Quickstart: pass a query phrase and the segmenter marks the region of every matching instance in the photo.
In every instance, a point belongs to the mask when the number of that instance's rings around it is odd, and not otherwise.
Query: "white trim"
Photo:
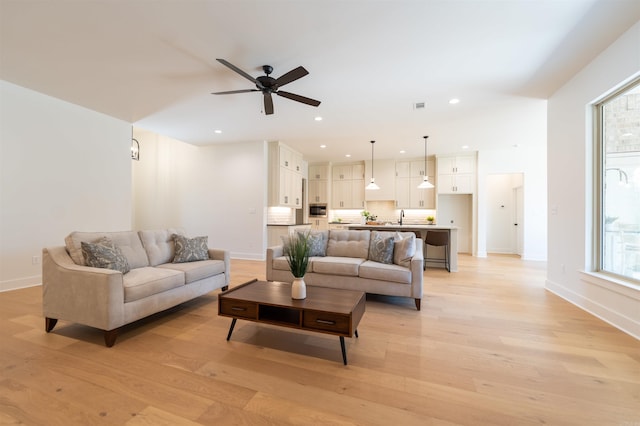
[[[545,285],[546,289],[582,309],[635,338],[640,340],[640,319],[636,311],[635,318],[629,316],[625,313],[612,310],[609,306],[606,306],[584,295],[590,292],[587,290],[580,294],[560,284],[547,279]],[[588,286],[596,286],[613,293],[614,297],[619,298],[622,302],[626,299],[631,299],[630,304],[636,304],[640,303],[640,290],[629,287],[619,285],[608,278],[605,279],[597,274],[583,272],[579,272],[582,277],[582,282]]]
[[[0,282],[0,292],[2,292],[14,290],[31,287],[41,285],[43,276],[38,275],[11,280],[8,280]]]

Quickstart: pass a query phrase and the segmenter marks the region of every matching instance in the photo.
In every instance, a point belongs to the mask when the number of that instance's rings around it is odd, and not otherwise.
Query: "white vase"
[[[306,297],[306,285],[303,278],[294,278],[291,289],[292,293],[292,299],[296,299],[298,300],[305,299]]]

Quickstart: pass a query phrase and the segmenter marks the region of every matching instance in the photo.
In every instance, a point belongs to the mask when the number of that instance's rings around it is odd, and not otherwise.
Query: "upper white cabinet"
[[[302,192],[303,162],[302,155],[283,144],[279,142],[269,142],[268,147],[269,181],[268,189],[269,197],[269,206],[279,206],[295,208],[302,208]]]
[[[360,209],[364,208],[364,163],[361,162],[357,163],[340,163],[332,165],[331,206],[332,209]]]
[[[396,192],[395,197],[397,208],[435,209],[435,188],[429,189],[419,189],[418,186],[423,180],[425,173],[425,164],[424,159],[420,160],[411,160],[397,161],[395,164],[395,188]],[[427,167],[428,179],[435,187],[435,180],[433,174],[435,170],[435,163],[433,158],[427,158]]]
[[[308,201],[310,204],[319,203],[329,203],[330,163],[317,163],[315,164],[310,164],[308,170]]]
[[[476,153],[467,155],[441,156],[437,156],[438,183],[437,188],[439,194],[471,194],[475,193],[476,179]]]
[[[382,201],[395,200],[396,195],[395,192],[395,160],[374,160],[373,168],[375,183],[381,188],[378,190],[365,190],[365,200],[370,201]],[[365,174],[364,183],[365,187],[370,181],[372,174],[371,161],[365,161]]]

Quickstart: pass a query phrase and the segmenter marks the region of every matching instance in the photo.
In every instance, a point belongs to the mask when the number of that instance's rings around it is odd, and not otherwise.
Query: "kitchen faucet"
[[[399,225],[402,226],[403,222],[403,218],[405,215],[403,208],[400,213]]]

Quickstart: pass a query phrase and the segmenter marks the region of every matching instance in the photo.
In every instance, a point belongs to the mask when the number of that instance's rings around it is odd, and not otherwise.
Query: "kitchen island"
[[[401,225],[397,224],[375,225],[365,225],[359,224],[357,225],[349,225],[347,229],[354,230],[368,230],[391,231],[413,232],[422,239],[426,240],[426,235],[429,230],[438,231],[449,231],[449,252],[448,254],[451,272],[458,272],[458,256],[457,227],[453,226],[448,226],[421,224],[405,224]],[[432,247],[430,246],[429,250],[438,250],[438,248]],[[431,263],[425,261],[425,267]],[[427,246],[424,244],[424,250],[427,251]]]

